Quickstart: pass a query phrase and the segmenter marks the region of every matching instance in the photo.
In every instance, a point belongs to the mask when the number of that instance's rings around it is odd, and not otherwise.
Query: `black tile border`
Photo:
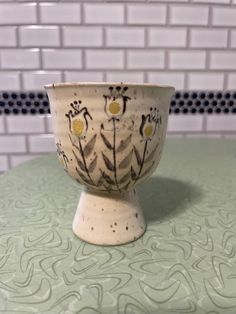
[[[210,114],[214,113],[219,114],[236,114],[236,91],[177,91],[173,97],[171,103],[170,114]],[[0,94],[0,115],[4,114],[7,115],[25,115],[48,114],[50,113],[49,102],[46,93],[41,91],[29,91],[25,92],[13,91],[2,91]]]

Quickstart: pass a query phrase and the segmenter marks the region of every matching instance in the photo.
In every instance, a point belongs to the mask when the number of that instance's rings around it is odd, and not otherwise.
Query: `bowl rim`
[[[130,87],[128,86],[136,87],[134,86],[141,87],[151,87],[169,89],[173,89],[175,92],[175,87],[167,85],[162,85],[150,83],[146,83],[126,82],[62,82],[60,83],[56,83],[48,84],[44,85],[44,88],[47,89],[53,89],[57,87],[61,87],[86,86],[92,86],[96,87],[105,86],[111,86],[109,85],[116,86],[120,86],[122,85]]]

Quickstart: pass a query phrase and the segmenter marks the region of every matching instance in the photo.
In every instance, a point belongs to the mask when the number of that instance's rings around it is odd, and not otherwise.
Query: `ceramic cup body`
[[[102,83],[64,83],[45,86],[49,97],[58,158],[66,172],[72,177],[87,188],[87,193],[101,196],[96,199],[96,207],[102,207],[97,203],[104,201],[108,195],[117,195],[121,206],[120,195],[130,193],[134,191],[135,186],[150,176],[159,163],[165,139],[169,109],[170,100],[175,88],[156,86],[148,84]],[[101,240],[98,244],[114,244],[127,242],[128,240],[119,241],[119,242]],[[86,206],[91,206],[83,201],[83,209],[79,208],[81,213]],[[87,240],[85,235],[80,236],[77,231],[77,235]],[[90,226],[90,231],[95,229],[95,226]],[[100,229],[101,233],[105,234],[106,230]],[[89,238],[88,242],[96,242]],[[73,226],[74,232],[76,227]]]

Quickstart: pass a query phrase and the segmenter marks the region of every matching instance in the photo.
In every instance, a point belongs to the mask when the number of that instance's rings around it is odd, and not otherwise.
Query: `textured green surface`
[[[82,313],[86,314],[101,313],[111,314],[116,313],[138,314],[145,313],[236,313],[236,144],[232,141],[184,139],[167,141],[162,160],[155,175],[138,188],[148,225],[147,232],[142,238],[130,244],[116,247],[101,247],[84,243],[72,234],[71,225],[81,188],[65,174],[54,156],[48,156],[35,160],[17,168],[0,178],[0,313]]]

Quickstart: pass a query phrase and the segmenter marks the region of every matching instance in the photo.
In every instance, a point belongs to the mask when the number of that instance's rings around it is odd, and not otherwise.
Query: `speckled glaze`
[[[142,235],[145,230],[145,223],[136,192],[135,186],[150,176],[157,166],[161,156],[166,133],[170,99],[174,92],[174,87],[163,87],[149,84],[111,83],[62,83],[45,86],[49,97],[53,122],[53,126],[58,157],[60,162],[67,173],[85,187],[80,199],[73,223],[73,230],[76,235],[87,242],[104,245],[116,245],[133,241]]]

